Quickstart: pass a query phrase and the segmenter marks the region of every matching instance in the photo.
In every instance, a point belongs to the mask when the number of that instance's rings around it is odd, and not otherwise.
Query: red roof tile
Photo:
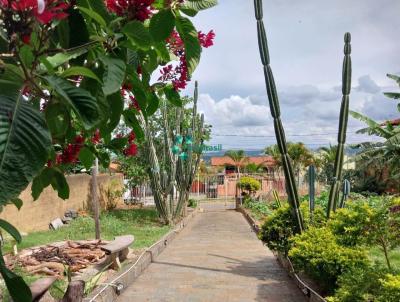
[[[256,165],[262,164],[265,166],[275,166],[275,161],[272,156],[258,156],[256,157],[249,157],[244,160],[241,164],[241,166],[247,165],[247,164],[251,163],[258,164]],[[211,157],[211,166],[215,166],[234,165],[234,161],[227,156],[223,156],[221,157]]]

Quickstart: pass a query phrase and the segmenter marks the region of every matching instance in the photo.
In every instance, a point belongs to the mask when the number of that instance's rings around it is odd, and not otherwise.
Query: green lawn
[[[130,234],[135,235],[135,240],[131,247],[134,249],[141,249],[150,246],[158,240],[170,230],[169,226],[162,225],[158,219],[158,214],[154,208],[141,208],[143,209],[117,210],[101,214],[101,222],[101,238],[107,240],[111,240],[116,236]],[[18,245],[19,250],[30,247],[66,240],[73,240],[94,239],[94,222],[92,218],[88,217],[80,217],[67,226],[54,231],[47,231],[35,232],[23,237],[22,243]],[[59,280],[50,290],[52,295],[57,298],[61,298],[64,294],[60,289],[65,290],[67,283],[63,280]],[[18,267],[15,271],[24,278],[28,285],[39,278],[36,276],[30,276]],[[2,286],[0,290],[4,293],[3,302],[11,300]],[[5,252],[10,252],[12,248],[11,242],[5,244],[4,249]]]
[[[389,257],[392,268],[400,271],[400,248],[394,250],[389,252]],[[369,251],[369,252],[371,260],[381,263],[382,265],[386,265],[386,260],[385,260],[383,252],[377,247],[373,248]]]
[[[141,208],[143,209],[120,210],[116,210],[102,214],[100,218],[101,230],[101,238],[107,240],[111,240],[116,236],[128,234],[135,235],[135,240],[131,248],[139,249],[150,246],[170,230],[170,227],[160,224],[156,211],[152,208]],[[29,247],[45,244],[58,241],[69,240],[73,240],[94,239],[94,220],[89,217],[81,217],[71,222],[69,226],[63,227],[54,231],[45,231],[35,232],[23,237],[22,243],[18,245],[19,250]],[[5,245],[5,252],[11,251],[11,243]]]

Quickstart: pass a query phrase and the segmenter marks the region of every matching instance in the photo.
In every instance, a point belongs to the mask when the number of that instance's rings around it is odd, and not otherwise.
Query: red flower
[[[138,152],[138,148],[136,144],[133,143],[129,145],[124,151],[125,156],[136,156]]]
[[[69,4],[62,0],[18,0],[14,1],[8,0],[0,0],[0,6],[4,9],[10,9],[18,13],[31,12],[39,22],[43,24],[47,24],[54,20],[60,20],[64,19],[69,16],[64,12],[69,8]],[[27,37],[24,37],[24,43],[27,39]]]
[[[94,134],[91,139],[91,142],[94,144],[98,144],[100,142],[101,138],[100,130],[98,129],[97,128]]]
[[[127,16],[129,20],[138,20],[142,22],[150,18],[152,14],[152,8],[151,6],[155,0],[105,0],[105,4],[110,11],[113,12],[119,16]]]
[[[136,136],[134,132],[132,131],[131,131],[128,137],[128,140],[129,144],[132,144],[133,142],[136,138]]]
[[[212,29],[209,33],[205,34],[200,31],[198,33],[198,38],[200,43],[202,47],[207,48],[214,45],[213,40],[215,38],[215,34],[213,30]]]

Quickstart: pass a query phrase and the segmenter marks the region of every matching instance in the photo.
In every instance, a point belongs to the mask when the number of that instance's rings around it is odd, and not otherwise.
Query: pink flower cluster
[[[155,0],[105,0],[105,4],[110,11],[113,12],[119,16],[126,16],[130,20],[137,20],[142,22],[150,18],[152,14],[152,9],[151,5],[153,4]]]
[[[177,31],[173,31],[167,41],[169,49],[179,58],[179,64],[175,67],[171,64],[166,66],[161,69],[161,75],[158,80],[165,82],[171,82],[173,86],[176,91],[186,88],[187,82],[190,80],[188,70],[186,56],[184,47],[184,43],[181,38]],[[201,47],[207,48],[213,45],[213,41],[215,37],[215,34],[212,29],[209,33],[205,34],[200,31],[198,33],[198,37]]]

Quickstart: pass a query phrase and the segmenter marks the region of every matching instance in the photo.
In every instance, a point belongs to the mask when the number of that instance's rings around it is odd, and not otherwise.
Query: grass
[[[100,218],[101,232],[101,238],[105,240],[111,240],[116,236],[130,234],[135,235],[135,241],[131,247],[135,249],[139,249],[150,246],[170,230],[170,227],[163,225],[159,222],[156,210],[152,208],[141,208],[143,209],[120,210],[116,210],[102,214]],[[34,232],[23,237],[22,243],[17,245],[19,250],[30,247],[66,240],[81,240],[94,238],[94,220],[90,217],[81,217],[71,222],[70,225],[54,231],[46,231]],[[12,249],[12,243],[7,243],[4,248],[5,252],[10,252]]]
[[[375,262],[380,263],[385,266],[386,266],[386,261],[383,253],[378,247],[374,247],[369,250],[369,255],[371,260]],[[400,247],[389,252],[389,258],[392,268],[398,271],[400,271]]]
[[[140,208],[142,209],[118,210],[112,211],[102,214],[100,218],[101,234],[102,239],[107,240],[112,240],[116,236],[130,234],[135,235],[135,240],[131,247],[136,250],[142,249],[150,246],[158,240],[170,230],[170,227],[160,223],[157,212],[154,208]],[[17,245],[19,250],[30,247],[48,244],[54,242],[68,240],[82,240],[94,238],[94,220],[90,217],[79,217],[67,226],[54,231],[46,231],[34,232],[23,237],[22,243]],[[66,288],[67,283],[63,280],[59,280],[51,287],[50,292],[54,298],[61,299]],[[17,274],[23,277],[25,281],[30,284],[41,277],[28,275],[22,268],[16,267],[14,270]],[[1,285],[1,290],[4,294],[3,299],[4,302],[11,301],[7,291]],[[12,251],[12,242],[7,242],[3,248],[6,253]]]

